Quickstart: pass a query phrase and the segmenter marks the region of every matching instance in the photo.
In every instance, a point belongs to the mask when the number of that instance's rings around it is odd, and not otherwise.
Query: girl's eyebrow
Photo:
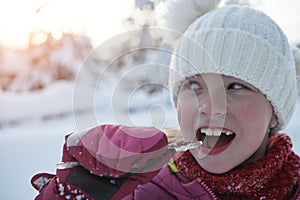
[[[203,79],[201,75],[193,75],[195,76],[188,77],[187,76],[186,81],[194,80],[198,79],[196,80],[201,80],[202,82]]]

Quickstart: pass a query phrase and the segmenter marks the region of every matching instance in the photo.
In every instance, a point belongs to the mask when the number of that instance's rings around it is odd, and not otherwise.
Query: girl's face
[[[177,108],[178,118],[180,126],[186,141],[192,141],[199,140],[203,142],[202,147],[190,150],[197,161],[206,171],[218,174],[224,173],[242,164],[253,162],[265,155],[267,147],[269,128],[274,128],[277,124],[277,120],[273,113],[272,107],[270,103],[260,91],[250,84],[241,80],[228,76],[213,74],[206,74],[189,78],[181,84],[178,95]]]

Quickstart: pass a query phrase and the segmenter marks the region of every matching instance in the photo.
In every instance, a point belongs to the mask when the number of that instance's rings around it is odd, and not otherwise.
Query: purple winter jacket
[[[123,200],[176,200],[189,200],[193,199],[198,200],[216,200],[217,198],[209,187],[203,182],[199,179],[189,182],[178,172],[172,172],[170,168],[166,166],[149,182],[143,185],[138,186],[130,195],[126,196]],[[50,182],[41,192],[35,199],[38,200],[50,199],[53,200],[62,200],[66,199],[60,196],[55,184],[54,177]],[[300,188],[299,186],[296,192],[291,200],[300,200]]]
[[[124,198],[126,200],[133,200],[131,199],[140,200],[153,200],[160,199],[167,200],[172,199],[189,200],[193,199],[202,200],[213,200],[217,199],[217,198],[210,188],[203,182],[199,179],[189,182],[178,172],[172,172],[168,166],[162,169],[153,179],[152,181],[144,185],[139,186],[132,194]],[[300,200],[300,186],[299,186],[294,196],[291,200]]]
[[[189,183],[179,172],[173,173],[167,165],[153,178],[151,182],[140,186],[130,195],[124,198],[126,200],[132,199],[145,200],[163,199],[166,200],[172,199],[189,200],[193,199],[210,200],[214,200],[218,198],[213,194],[210,188],[205,185],[199,178]]]

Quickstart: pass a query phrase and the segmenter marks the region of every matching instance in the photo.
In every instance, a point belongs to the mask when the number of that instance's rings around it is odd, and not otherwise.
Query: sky
[[[84,34],[90,37],[95,45],[99,44],[109,38],[125,30],[121,25],[122,20],[130,15],[134,7],[134,0],[43,0],[0,0],[0,42],[11,47],[24,48],[28,43],[28,37],[31,32],[42,30],[50,31],[54,37],[59,38],[62,32],[71,32]],[[260,0],[261,4],[259,8],[266,12],[269,15],[279,24],[287,35],[291,43],[300,42],[300,0]],[[44,40],[41,36],[40,41]]]
[[[8,1],[4,0],[0,0],[0,41],[6,45],[14,47],[21,48],[27,45],[28,37],[31,32],[42,30],[50,31],[54,37],[58,38],[61,36],[61,32],[71,32],[88,35],[96,44],[112,35],[120,32],[122,28],[120,25],[122,20],[130,15],[133,8],[134,1],[128,0],[44,0],[12,0]]]

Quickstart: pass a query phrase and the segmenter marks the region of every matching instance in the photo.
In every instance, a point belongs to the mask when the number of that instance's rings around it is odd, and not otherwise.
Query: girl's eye
[[[183,89],[193,91],[195,92],[201,90],[202,88],[201,84],[197,82],[193,81],[189,81],[184,84],[183,85]]]
[[[189,85],[189,89],[194,90],[200,89],[201,87],[199,83],[195,82],[190,82]]]
[[[238,83],[231,83],[228,87],[228,89],[235,90],[246,89],[250,89],[248,87],[242,84]]]

